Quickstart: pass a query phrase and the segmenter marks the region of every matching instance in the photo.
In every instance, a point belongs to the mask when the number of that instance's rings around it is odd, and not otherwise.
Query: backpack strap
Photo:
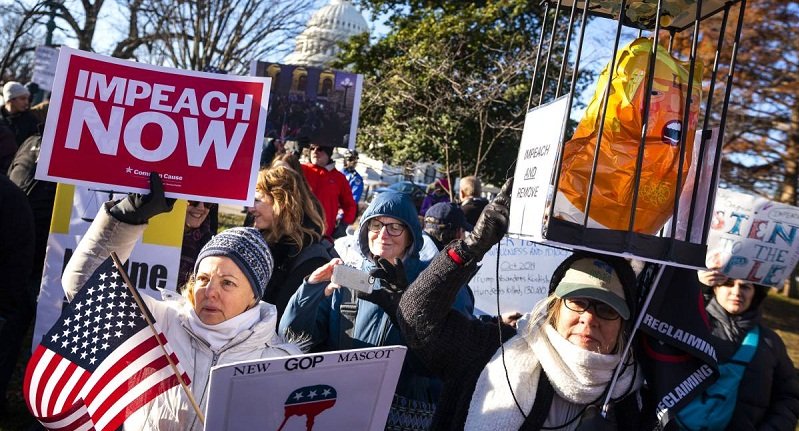
[[[339,349],[346,350],[352,348],[355,328],[355,321],[357,316],[358,308],[357,297],[354,296],[352,290],[342,286],[339,290],[341,294],[341,304],[339,310],[339,323],[340,327],[339,334]]]
[[[757,325],[749,331],[746,335],[737,351],[729,361],[729,363],[734,363],[740,365],[746,365],[751,361],[757,349],[759,342],[759,325]]]

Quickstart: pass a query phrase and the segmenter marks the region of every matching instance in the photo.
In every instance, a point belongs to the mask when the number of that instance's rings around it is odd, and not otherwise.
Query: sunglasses
[[[581,314],[590,309],[593,309],[593,314],[604,320],[615,320],[620,318],[620,316],[616,310],[606,303],[585,298],[569,298],[564,300],[564,305],[570,310]]]
[[[322,151],[323,151],[323,148],[319,146],[310,146],[309,149],[311,152]]]

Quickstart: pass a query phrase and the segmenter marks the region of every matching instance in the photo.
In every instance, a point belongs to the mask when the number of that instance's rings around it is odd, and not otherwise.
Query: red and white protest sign
[[[161,175],[167,196],[212,202],[246,205],[254,199],[254,190],[264,133],[270,84],[269,78],[213,74],[160,67],[111,58],[63,47],[60,51],[54,86],[35,178],[79,185],[105,186],[116,191],[131,192],[149,192],[149,171],[156,171]]]

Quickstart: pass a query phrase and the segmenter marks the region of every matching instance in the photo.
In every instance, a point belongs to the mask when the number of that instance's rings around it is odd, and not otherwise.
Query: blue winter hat
[[[273,271],[274,262],[268,245],[261,234],[257,229],[249,227],[236,227],[224,231],[212,237],[210,241],[203,247],[199,254],[194,267],[195,274],[202,259],[211,256],[221,256],[231,258],[246,276],[257,299],[262,298],[266,287]]]

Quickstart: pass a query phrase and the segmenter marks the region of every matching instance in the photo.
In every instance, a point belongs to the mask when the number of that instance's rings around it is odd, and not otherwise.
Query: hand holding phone
[[[376,283],[376,279],[370,275],[370,274],[347,265],[339,264],[334,267],[331,282],[341,286],[360,291],[368,294],[372,292]]]

